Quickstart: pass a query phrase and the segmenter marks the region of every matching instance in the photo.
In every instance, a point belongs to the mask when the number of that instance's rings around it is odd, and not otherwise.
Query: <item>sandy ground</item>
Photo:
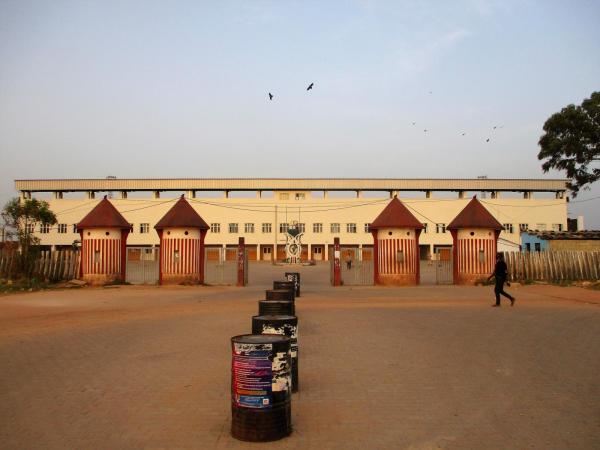
[[[257,303],[272,280],[280,278],[286,268],[252,264],[250,287],[119,287],[54,291],[0,296],[0,449],[60,448],[325,448],[406,448],[410,449],[463,448],[600,448],[600,291],[548,286],[515,286],[510,291],[517,296],[516,307],[492,308],[492,287],[416,287],[412,288],[328,287],[327,266],[302,267],[302,297],[297,300],[300,334],[300,391],[293,395],[293,435],[273,444],[247,444],[230,438],[230,336],[250,332],[251,316],[257,312]]]

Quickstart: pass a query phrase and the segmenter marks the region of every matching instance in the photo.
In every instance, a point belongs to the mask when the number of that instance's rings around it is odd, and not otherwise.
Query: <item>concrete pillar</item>
[[[123,199],[127,199],[128,193],[127,191],[120,191],[120,198]]]
[[[328,191],[323,191],[323,197],[324,199],[328,198]]]
[[[362,254],[363,244],[359,244],[359,261],[362,261]]]
[[[194,190],[188,190],[187,193],[187,198],[194,199],[192,198],[196,198],[196,191]]]
[[[460,199],[464,199],[465,197],[465,191],[461,191],[463,190],[459,191],[458,192],[458,198]]]
[[[563,199],[564,197],[564,191],[557,191],[555,195],[555,198],[558,199]]]
[[[307,254],[308,260],[311,260],[312,258],[312,248],[311,244],[307,244]]]
[[[363,192],[361,190],[357,190],[356,193],[356,198],[363,198]]]
[[[261,257],[260,250],[260,245],[258,244],[256,244],[256,261],[260,261]]]
[[[256,190],[256,198],[262,198],[262,191],[258,190],[257,192]]]
[[[225,191],[223,191],[223,198],[229,198],[229,191],[227,190]]]
[[[153,198],[157,199],[160,198],[160,191],[156,190],[158,191],[154,191],[153,194]]]
[[[492,199],[496,199],[500,198],[500,192],[498,191],[492,191],[491,193],[491,197]]]
[[[398,191],[396,190],[391,190],[390,193],[390,197],[391,199],[399,197],[398,196]]]
[[[431,192],[432,191],[428,190],[426,191],[425,192],[425,196],[427,199],[431,198]]]
[[[90,199],[95,199],[95,192],[93,191],[87,191],[87,198]]]
[[[531,199],[532,197],[532,192],[530,191],[524,191],[523,194],[523,199]]]
[[[53,194],[54,199],[62,199],[63,197],[63,192],[59,191],[54,191]]]
[[[277,244],[273,244],[272,257],[272,262],[275,263],[277,259]]]
[[[326,261],[328,261],[329,260],[328,255],[328,244],[324,244],[324,254],[322,259]]]

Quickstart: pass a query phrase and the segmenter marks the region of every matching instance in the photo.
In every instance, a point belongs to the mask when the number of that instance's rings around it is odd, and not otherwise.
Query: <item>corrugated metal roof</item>
[[[171,227],[179,227],[198,228],[204,230],[211,228],[210,227],[186,200],[183,195],[175,204],[157,223],[154,228],[158,230]]]
[[[370,225],[370,229],[393,228],[407,228],[420,229],[424,228],[423,224],[417,219],[399,199],[393,198],[384,209]]]
[[[571,232],[567,231],[558,232],[550,231],[539,231],[531,230],[526,232],[527,234],[535,236],[545,240],[600,240],[600,230],[587,230]]]
[[[546,191],[550,192],[565,191],[567,180],[561,179],[431,179],[375,178],[175,178],[169,179],[155,178],[153,179],[31,179],[15,180],[15,190],[30,192],[44,192],[61,191],[65,192],[82,191],[141,191],[231,190],[336,190],[342,191],[363,190],[388,191],[483,191]]]
[[[502,230],[503,228],[502,224],[478,201],[476,197],[474,197],[453,220],[448,224],[447,229],[481,228],[498,230]]]
[[[131,225],[119,212],[105,196],[77,225],[77,230],[93,228],[108,228],[131,229]]]

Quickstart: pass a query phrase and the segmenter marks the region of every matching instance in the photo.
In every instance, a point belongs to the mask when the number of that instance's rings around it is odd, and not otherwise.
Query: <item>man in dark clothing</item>
[[[507,267],[502,253],[498,253],[496,259],[496,264],[493,272],[488,278],[488,282],[493,277],[495,277],[495,288],[494,290],[496,298],[496,303],[491,306],[500,307],[500,295],[503,295],[508,298],[511,302],[511,306],[513,306],[515,302],[515,298],[503,290],[504,283],[506,282],[507,276]],[[509,283],[506,284],[510,285]]]

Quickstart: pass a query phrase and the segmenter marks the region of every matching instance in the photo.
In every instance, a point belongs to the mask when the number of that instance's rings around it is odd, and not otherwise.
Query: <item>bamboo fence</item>
[[[55,282],[74,279],[79,277],[80,263],[80,252],[72,249],[62,249],[53,251],[43,251],[40,256],[41,257],[35,261],[32,275],[46,281]],[[17,266],[18,250],[0,250],[0,276],[10,278],[17,274]]]
[[[545,251],[543,252],[504,252],[505,261],[508,267],[510,281],[546,281],[550,282],[571,281],[594,281],[600,278],[600,251]]]

